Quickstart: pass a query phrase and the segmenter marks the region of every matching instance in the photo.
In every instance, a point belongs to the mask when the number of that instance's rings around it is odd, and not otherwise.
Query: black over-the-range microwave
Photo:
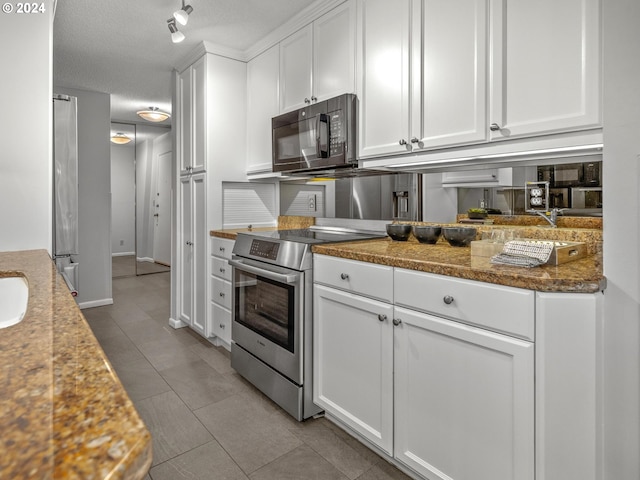
[[[356,149],[356,124],[357,100],[354,94],[345,94],[333,98],[315,103],[301,109],[279,115],[272,119],[272,155],[274,172],[300,172],[357,166]]]

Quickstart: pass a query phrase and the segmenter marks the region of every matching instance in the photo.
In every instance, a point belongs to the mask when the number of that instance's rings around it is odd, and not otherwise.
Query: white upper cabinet
[[[303,107],[312,103],[345,93],[353,93],[355,80],[355,0],[351,0],[337,7],[310,24],[280,42],[280,111],[284,112]]]
[[[410,102],[410,50],[411,0],[398,0],[391,2],[384,0],[360,0],[358,4],[358,56],[357,63],[359,67],[357,91],[360,105],[359,126],[359,156],[363,157],[402,153],[411,149],[408,143]]]
[[[358,0],[357,91],[360,103],[359,157],[364,158],[422,152],[434,155],[443,148],[464,145],[482,145],[491,148],[490,141],[524,138],[597,128],[600,123],[600,43],[599,0],[569,0],[565,2],[514,0],[460,0],[456,2],[441,0]]]
[[[491,110],[489,123],[493,125],[491,131],[491,140],[520,136],[544,134],[600,126],[600,0],[567,0],[560,2],[549,0],[530,1],[526,0],[503,0],[492,3],[491,30],[492,56]]]
[[[206,144],[206,69],[205,56],[196,62],[181,73],[178,78],[178,138],[180,171],[181,175],[199,172],[205,170],[206,156],[205,152]]]
[[[248,62],[247,69],[247,173],[270,171],[272,164],[272,133],[271,118],[279,114],[279,93],[278,89],[279,75],[279,47],[276,45]]]
[[[486,0],[459,0],[455,2],[439,0],[425,0],[421,2],[414,2],[413,31],[419,33],[412,36],[412,96],[411,139],[413,150],[457,144],[475,143],[486,140],[487,29],[488,7]]]

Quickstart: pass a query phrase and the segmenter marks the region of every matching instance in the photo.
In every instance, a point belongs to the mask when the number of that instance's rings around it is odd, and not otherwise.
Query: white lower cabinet
[[[228,350],[230,349],[231,337],[231,298],[232,294],[231,277],[231,267],[228,262],[231,257],[234,244],[234,240],[212,237],[211,240],[211,267],[210,290],[210,311],[206,333],[206,337],[214,337],[213,343],[218,346],[222,346]]]
[[[534,480],[534,344],[529,342],[397,306],[394,313],[394,366],[394,457],[428,479],[449,480]]]
[[[392,455],[393,391],[393,356],[392,305],[362,296],[316,284],[314,290],[314,402],[363,437],[387,453]]]

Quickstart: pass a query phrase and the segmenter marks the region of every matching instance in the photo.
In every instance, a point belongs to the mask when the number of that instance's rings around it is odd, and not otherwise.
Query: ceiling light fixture
[[[138,116],[148,121],[153,122],[161,122],[166,120],[172,116],[168,113],[159,110],[158,107],[148,107],[150,109],[136,112]]]
[[[175,18],[170,18],[172,19],[167,20],[169,30],[171,33],[171,39],[173,43],[178,43],[182,42],[185,38],[184,34],[178,30]]]
[[[189,18],[189,14],[193,12],[193,8],[190,4],[185,6],[185,0],[182,0],[182,8],[174,12],[173,16],[177,22],[183,26],[187,24]]]
[[[119,132],[118,132],[110,138],[110,141],[115,144],[122,145],[129,143],[132,139],[123,133]]]

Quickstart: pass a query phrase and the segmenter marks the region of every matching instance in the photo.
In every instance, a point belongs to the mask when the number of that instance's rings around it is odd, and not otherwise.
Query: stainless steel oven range
[[[239,373],[299,421],[319,413],[321,409],[312,403],[312,259],[311,246],[315,244],[366,239],[384,236],[380,233],[367,233],[327,227],[305,229],[242,233],[237,235],[232,258],[232,327],[231,366]]]

